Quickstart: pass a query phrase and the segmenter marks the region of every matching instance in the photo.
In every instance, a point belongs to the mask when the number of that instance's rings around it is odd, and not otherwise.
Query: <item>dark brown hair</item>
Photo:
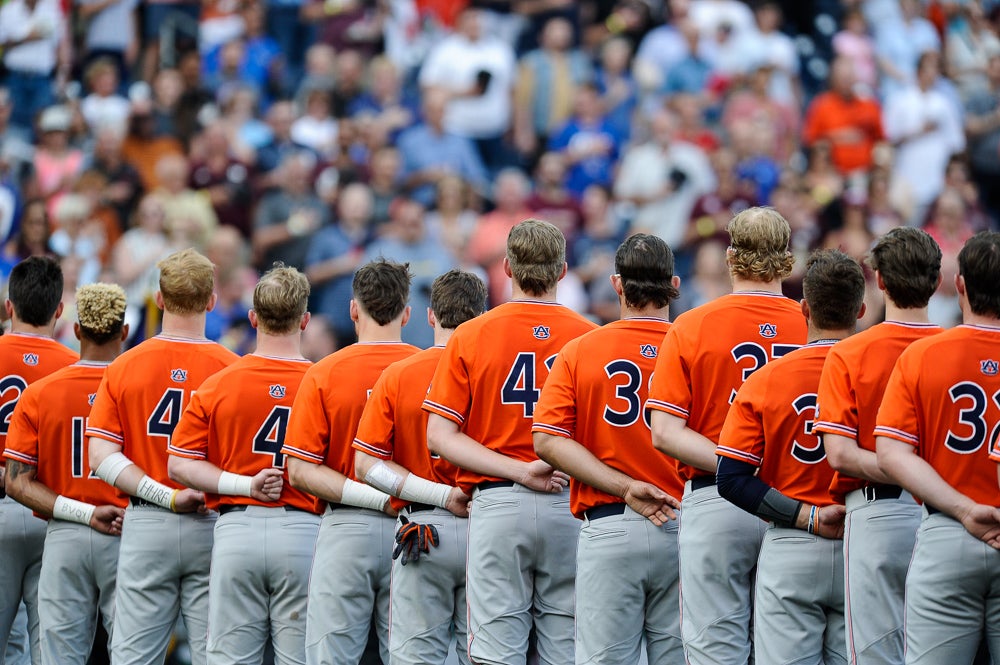
[[[431,285],[430,306],[441,328],[452,329],[484,312],[487,293],[486,286],[479,277],[469,272],[453,269],[437,277]]]
[[[864,296],[865,280],[861,266],[853,259],[839,250],[821,250],[813,253],[808,259],[803,284],[804,295],[809,307],[811,318],[815,327],[826,330],[847,330],[855,327]]]
[[[674,275],[674,259],[671,249],[662,239],[656,236],[640,233],[631,236],[621,243],[615,254],[615,271],[621,278],[624,297],[627,305],[633,308],[642,309],[651,305],[660,308],[667,306],[671,300],[678,296],[678,291],[671,282]]]
[[[940,275],[942,254],[941,249],[931,236],[922,230],[910,227],[898,227],[889,231],[876,242],[867,259],[867,264],[881,275],[887,295],[897,306],[905,309],[924,308],[937,288]]]
[[[1000,318],[1000,288],[998,288],[998,276],[1000,276],[1000,233],[993,231],[983,231],[970,238],[963,247],[958,256],[959,274],[964,278],[967,296],[972,313],[979,315]]]
[[[378,325],[385,326],[400,316],[407,304],[412,276],[409,271],[409,263],[401,264],[381,257],[363,266],[355,273],[352,286],[355,301]]]

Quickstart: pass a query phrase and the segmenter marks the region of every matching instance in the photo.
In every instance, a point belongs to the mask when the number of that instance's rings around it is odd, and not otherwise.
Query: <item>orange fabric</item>
[[[816,395],[823,366],[832,342],[811,344],[770,363],[747,379],[738,391],[720,435],[717,455],[759,466],[758,479],[790,498],[822,507],[833,504],[828,491],[834,470],[826,463],[821,441],[812,429],[815,413]]]
[[[428,415],[421,407],[435,370],[444,351],[444,347],[433,347],[394,363],[385,369],[375,385],[364,409],[353,444],[355,449],[381,459],[394,461],[419,477],[453,486],[457,483],[458,468],[438,456],[432,456],[427,446],[426,436]],[[393,497],[391,505],[398,510],[410,503]]]
[[[875,452],[874,426],[878,409],[892,370],[898,357],[913,341],[941,332],[941,328],[931,324],[913,324],[894,322],[885,322],[835,344],[827,358],[820,381],[818,393],[817,420],[813,428],[817,433],[836,434],[855,440],[862,449]],[[868,482],[836,472],[829,492],[836,503],[843,503],[847,493],[864,487]]]
[[[783,355],[806,342],[806,324],[798,303],[783,296],[761,292],[743,292],[726,295],[679,316],[666,336],[658,357],[646,406],[685,419],[688,427],[716,443],[732,400],[743,381],[768,361]],[[680,476],[685,479],[709,474],[678,462]]]
[[[122,158],[138,172],[145,192],[151,192],[162,186],[156,174],[156,165],[162,158],[175,155],[184,157],[185,153],[182,145],[176,138],[169,136],[156,137],[151,139],[144,139],[128,135],[124,140],[122,148]]]
[[[573,439],[587,448],[605,464],[633,478],[654,484],[677,498],[682,496],[684,487],[673,460],[653,448],[650,430],[641,408],[648,395],[649,378],[655,365],[657,353],[670,324],[662,319],[634,318],[611,323],[569,342],[563,347],[547,380],[535,410],[532,432],[549,434]],[[599,505],[621,502],[621,498],[606,494],[571,478],[570,487],[570,506],[573,514],[582,519],[586,510]]]
[[[192,459],[206,460],[231,473],[253,476],[265,468],[285,468],[284,457],[281,453],[294,399],[302,379],[312,363],[303,361],[248,355],[205,380],[193,395],[168,445],[169,454]],[[247,497],[206,493],[206,506],[216,510],[220,504],[258,505],[267,507],[290,506],[309,511],[316,511],[315,498],[289,485],[286,471],[281,497],[276,502],[263,502]]]
[[[17,402],[25,388],[36,381],[79,360],[79,355],[49,337],[34,334],[8,333],[0,338],[0,462],[5,449],[8,427]]]
[[[559,351],[567,342],[598,327],[587,319],[556,303],[523,300],[508,302],[460,326],[449,341],[435,373],[423,409],[456,422],[465,434],[490,449],[520,461],[530,462],[537,459],[533,447],[531,429],[534,409],[549,370]],[[458,484],[468,494],[480,482],[498,479],[459,469]]]
[[[192,393],[210,376],[236,361],[239,357],[215,342],[180,339],[161,335],[150,339],[121,355],[109,366],[95,398],[88,423],[87,436],[100,438],[122,446],[122,453],[154,480],[177,490],[183,487],[168,478],[167,471],[167,451],[174,430]]]
[[[847,99],[829,90],[815,98],[808,110],[803,133],[803,141],[808,147],[820,140],[829,140],[831,144],[831,161],[840,171],[845,173],[861,169],[869,169],[872,165],[872,150],[875,144],[885,139],[881,118],[881,109],[875,100],[856,97]],[[848,137],[838,136],[842,132],[854,134]]]
[[[988,439],[995,442],[1000,414],[1000,353],[1000,328],[962,325],[931,337],[914,342],[901,355],[890,377],[876,420],[875,434],[913,445],[920,456],[930,464],[945,481],[979,503],[998,505],[997,467],[986,462],[989,451]],[[1000,461],[1000,454],[994,452],[993,460]]]
[[[61,369],[34,383],[25,390],[13,415],[4,457],[37,467],[36,479],[57,494],[96,505],[116,505],[124,507],[126,503],[125,497],[103,481],[91,475],[84,432],[91,404],[105,371],[105,365],[82,362]]]

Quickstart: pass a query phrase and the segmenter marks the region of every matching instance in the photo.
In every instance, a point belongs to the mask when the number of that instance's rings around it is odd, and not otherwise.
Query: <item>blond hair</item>
[[[730,238],[730,247],[729,260],[731,273],[738,278],[760,282],[768,282],[782,279],[790,274],[794,263],[794,257],[788,249],[791,234],[788,222],[775,209],[768,207],[752,207],[740,212],[732,218],[727,228]]]
[[[528,219],[515,226],[508,235],[506,252],[513,278],[522,291],[530,295],[540,296],[555,288],[565,264],[566,250],[566,240],[558,228],[547,222],[535,219]]]
[[[301,320],[306,311],[310,290],[310,286],[305,275],[295,268],[278,264],[260,278],[253,292],[253,308],[257,318],[259,331],[267,334],[278,335],[285,335],[296,331]]]
[[[75,295],[78,319],[82,334],[97,344],[104,344],[120,336],[123,327],[126,307],[126,293],[118,284],[94,283],[77,288]]]
[[[183,315],[201,314],[206,311],[214,290],[214,264],[196,250],[189,248],[174,253],[159,262],[157,266],[160,271],[159,286],[166,312]]]

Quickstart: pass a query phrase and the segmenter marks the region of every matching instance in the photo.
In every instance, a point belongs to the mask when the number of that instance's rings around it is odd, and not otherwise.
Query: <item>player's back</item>
[[[159,335],[148,340],[118,357],[108,368],[93,405],[86,434],[122,445],[124,454],[155,480],[176,489],[183,487],[168,478],[167,471],[167,450],[174,430],[193,392],[211,375],[233,363],[239,357],[215,342]]]

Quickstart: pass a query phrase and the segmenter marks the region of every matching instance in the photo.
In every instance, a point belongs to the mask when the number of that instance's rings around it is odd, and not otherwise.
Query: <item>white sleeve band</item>
[[[147,501],[158,505],[168,510],[173,510],[172,501],[175,490],[165,485],[154,480],[145,474],[140,481],[135,495]]]
[[[218,494],[250,497],[252,494],[252,477],[247,475],[241,475],[223,471],[219,479],[218,486]]]
[[[376,511],[381,512],[389,499],[389,495],[365,484],[346,479],[343,490],[341,500],[343,504],[366,508]]]
[[[390,495],[398,495],[402,481],[402,477],[382,461],[378,460],[368,471],[364,479],[368,484]]]
[[[53,518],[66,521],[74,522],[89,526],[92,517],[95,510],[95,506],[91,504],[71,499],[62,495],[58,495],[56,499],[52,514]]]
[[[444,508],[453,488],[447,485],[430,481],[411,473],[403,483],[399,493],[399,498],[408,501],[433,505]]]
[[[131,460],[125,456],[120,452],[116,452],[107,456],[94,471],[95,475],[110,485],[114,486],[118,477],[124,469],[133,464]]]

